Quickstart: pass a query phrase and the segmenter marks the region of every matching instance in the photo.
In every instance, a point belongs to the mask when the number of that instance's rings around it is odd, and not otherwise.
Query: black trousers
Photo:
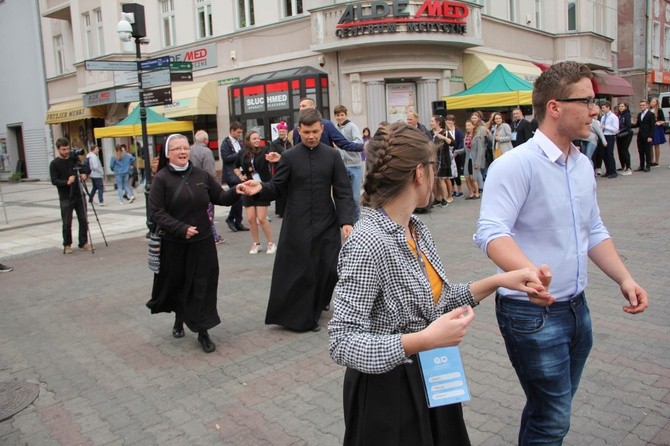
[[[622,169],[630,169],[631,165],[630,155],[629,148],[633,135],[631,130],[627,135],[623,136],[617,136],[616,141],[618,155],[620,163]]]
[[[72,237],[71,230],[72,226],[73,210],[76,212],[79,226],[78,245],[80,248],[88,242],[87,237],[88,225],[86,212],[86,208],[82,199],[81,195],[77,194],[75,196],[64,199],[60,199],[60,203],[62,223],[63,246],[70,246],[72,243]]]
[[[234,204],[230,208],[228,216],[226,221],[232,221],[235,225],[242,224],[243,219],[242,204],[242,200],[236,200]],[[231,183],[233,182],[227,182],[228,186],[234,189],[239,182]]]
[[[605,175],[611,175],[616,174],[616,163],[614,157],[615,135],[604,135],[607,142],[607,147],[604,147],[604,162],[606,170]]]
[[[639,158],[640,160],[640,168],[644,169],[645,168],[651,168],[651,156],[652,146],[650,142],[643,138],[638,138],[637,141]]]

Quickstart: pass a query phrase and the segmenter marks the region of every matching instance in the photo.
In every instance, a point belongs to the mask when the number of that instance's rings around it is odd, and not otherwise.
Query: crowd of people
[[[428,129],[412,111],[404,122],[382,123],[373,131],[356,127],[342,104],[334,108],[335,123],[321,117],[312,98],[301,99],[298,123],[291,131],[284,121],[277,124],[278,138],[264,145],[257,130],[244,131],[242,123],[233,122],[220,147],[222,167],[219,180],[206,131],[196,132],[192,147],[184,135],[171,135],[164,144],[149,197],[150,212],[160,239],[160,268],[155,272],[151,298],[146,304],[152,313],[175,313],[172,337],[185,337],[184,326],[196,333],[203,352],[211,353],[217,348],[208,331],[220,323],[217,307],[219,272],[217,245],[223,243],[214,219],[215,205],[231,206],[226,222],[230,232],[250,232],[252,256],[262,251],[275,256],[265,322],[298,332],[319,331],[322,313],[329,310],[334,290],[334,311],[328,327],[332,360],[346,367],[344,382],[345,444],[470,444],[460,403],[430,409],[426,403],[417,353],[460,343],[474,317],[473,308],[483,299],[495,293],[496,313],[511,364],[526,396],[519,433],[519,444],[560,444],[568,431],[572,401],[593,341],[586,292],[588,258],[618,284],[628,304],[623,310],[634,315],[647,309],[648,296],[624,266],[599,215],[595,191],[602,164],[607,178],[631,174],[630,144],[636,127],[641,173],[659,164],[658,146],[665,142],[665,119],[656,99],[641,102],[637,119],[632,119],[628,104],[595,103],[589,68],[574,62],[555,63],[536,80],[533,93],[534,120],[526,120],[520,107],[513,110],[510,124],[496,111],[487,118],[476,110],[460,126],[455,115],[432,115]],[[459,197],[481,206],[474,242],[499,270],[490,277],[462,284],[450,283],[429,230],[415,214],[450,205]],[[74,182],[94,179],[87,201],[104,203],[99,148],[92,148],[83,169],[73,171],[76,158],[71,156],[67,140],[58,140],[58,158],[52,162],[52,181],[58,187],[62,211],[64,253],[71,253],[72,210],[85,215],[86,204]],[[119,145],[111,161],[120,200],[135,198],[128,184],[135,158]],[[282,226],[276,243],[269,222],[269,208],[273,201]],[[80,217],[79,248],[89,250],[86,221]],[[621,167],[616,168],[615,145]]]

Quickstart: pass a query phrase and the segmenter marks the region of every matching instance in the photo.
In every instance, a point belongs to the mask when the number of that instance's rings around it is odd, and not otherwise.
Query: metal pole
[[[146,224],[150,232],[154,232],[154,223],[151,216],[149,205],[149,196],[150,192],[152,175],[147,129],[147,118],[145,104],[143,94],[143,88],[142,71],[139,66],[141,59],[141,37],[135,37],[136,52],[136,56],[138,67],[139,99],[141,129],[142,137],[142,155],[144,160],[145,178],[145,186],[144,190],[146,211]]]

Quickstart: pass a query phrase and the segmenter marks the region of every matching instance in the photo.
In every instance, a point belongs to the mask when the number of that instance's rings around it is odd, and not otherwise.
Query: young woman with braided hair
[[[433,348],[459,345],[474,317],[473,307],[502,285],[533,294],[544,290],[536,274],[529,269],[522,269],[463,284],[449,284],[432,237],[426,226],[412,213],[415,208],[427,206],[431,199],[436,155],[434,147],[422,132],[404,123],[379,128],[366,147],[366,172],[361,217],[340,252],[334,314],[329,326],[331,356],[337,363],[347,367],[344,382],[345,445],[383,444],[388,445],[470,445],[460,403],[429,409],[425,397],[416,354]]]

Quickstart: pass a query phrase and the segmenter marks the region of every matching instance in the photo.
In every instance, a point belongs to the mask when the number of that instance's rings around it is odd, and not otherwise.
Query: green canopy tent
[[[494,70],[486,77],[472,87],[457,94],[441,98],[447,103],[447,110],[473,108],[496,107],[506,107],[532,104],[532,95],[533,85],[511,73],[499,63]]]
[[[95,138],[119,137],[136,137],[142,135],[140,116],[140,107],[136,107],[129,115],[117,124],[107,127],[94,128],[94,134]],[[154,135],[183,132],[193,132],[193,122],[189,121],[177,121],[169,119],[157,113],[150,108],[146,108],[147,118],[147,135]]]

